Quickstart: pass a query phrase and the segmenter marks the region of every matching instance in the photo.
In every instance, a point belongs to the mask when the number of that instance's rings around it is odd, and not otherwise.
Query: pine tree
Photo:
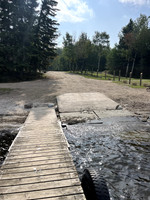
[[[37,0],[2,0],[0,3],[0,42],[1,40],[0,47],[0,68],[1,72],[9,75],[13,72],[18,72],[22,74],[25,71],[30,71],[30,61],[31,47],[33,43],[33,28],[35,23],[36,17],[36,12],[35,10],[38,5],[36,1]]]
[[[35,0],[15,0],[13,4],[12,15],[12,20],[13,34],[12,32],[13,38],[15,51],[14,60],[13,66],[15,70],[21,73],[22,73],[25,71],[30,71],[30,51],[33,40],[32,33],[33,35],[33,27],[35,20],[36,15],[36,11],[35,10],[38,4],[37,4]]]
[[[55,7],[57,6],[57,2],[53,0],[43,0],[40,14],[36,30],[35,45],[37,50],[36,51],[36,56],[34,62],[34,64],[36,64],[39,70],[46,70],[49,65],[50,59],[54,58],[55,54],[56,55],[55,51],[55,47],[56,43],[53,41],[55,40],[57,36],[56,32],[58,23],[57,22],[54,18],[56,14],[57,9]]]
[[[5,73],[6,73],[10,70],[11,58],[12,60],[11,53],[12,53],[11,40],[10,36],[11,34],[11,25],[10,27],[11,21],[10,17],[11,3],[13,2],[6,0],[1,0],[0,3],[0,72],[2,76],[4,72]]]

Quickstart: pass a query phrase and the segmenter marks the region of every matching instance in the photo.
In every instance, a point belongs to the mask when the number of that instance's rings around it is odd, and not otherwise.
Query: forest
[[[25,75],[30,77],[30,74],[36,74],[37,72],[46,71],[50,63],[50,59],[54,58],[56,55],[56,44],[55,40],[57,37],[57,30],[58,24],[55,19],[57,2],[54,0],[43,0],[41,5],[37,4],[37,0],[1,0],[0,3],[0,79],[1,81],[14,77],[14,78],[22,80]]]
[[[42,3],[39,5],[37,0],[1,0],[0,3],[0,82],[13,77],[19,80],[23,80],[25,76],[29,78],[31,74],[35,74],[49,70],[74,71],[79,71],[82,73],[83,71],[98,72],[108,70],[111,74],[115,70],[118,74],[121,69],[121,75],[127,77],[131,71],[133,77],[137,77],[142,71],[144,78],[150,78],[150,32],[149,21],[150,17],[142,14],[135,20],[130,19],[127,25],[122,28],[118,34],[119,40],[118,44],[113,48],[110,47],[110,37],[108,33],[104,31],[95,31],[92,40],[88,37],[87,33],[81,33],[77,41],[73,36],[67,32],[63,39],[63,43],[61,48],[57,47],[56,39],[58,38],[58,31],[59,25],[55,17],[57,13],[57,1],[53,0],[42,0]]]
[[[52,63],[52,69],[56,70],[77,71],[84,72],[88,71],[93,72],[93,71],[97,72],[107,70],[111,73],[115,70],[119,75],[119,70],[124,77],[128,77],[131,71],[133,77],[139,77],[140,72],[141,74],[142,72],[145,78],[150,78],[150,36],[149,17],[141,14],[134,22],[131,18],[127,25],[123,27],[118,35],[119,39],[119,43],[115,44],[115,48],[110,48],[110,36],[105,32],[96,31],[91,41],[86,33],[82,33],[77,41],[74,40],[73,36],[67,33],[63,39],[63,48],[57,49],[57,55]]]

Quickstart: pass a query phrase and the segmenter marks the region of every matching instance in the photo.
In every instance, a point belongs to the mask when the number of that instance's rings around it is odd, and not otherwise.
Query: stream
[[[113,117],[109,118],[102,119],[102,124],[92,123],[88,123],[72,125],[68,125],[66,129],[65,127],[63,130],[70,145],[70,149],[80,178],[81,178],[84,168],[92,167],[102,174],[106,181],[110,192],[111,200],[150,200],[150,123],[145,123],[134,117]]]

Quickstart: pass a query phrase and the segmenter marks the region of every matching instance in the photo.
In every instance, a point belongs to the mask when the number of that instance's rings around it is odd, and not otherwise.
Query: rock
[[[67,128],[67,124],[63,123],[62,122],[62,126],[61,124],[62,128]]]
[[[33,103],[27,103],[29,104],[25,104],[24,107],[26,109],[31,109],[33,107]]]
[[[142,117],[141,121],[144,122],[148,122],[149,116],[142,116]]]
[[[103,121],[99,120],[92,120],[87,122],[89,124],[103,124]]]
[[[116,110],[123,110],[122,106],[118,105],[116,106]]]
[[[52,103],[34,103],[34,105],[33,105],[35,108],[40,107],[49,107],[50,108],[56,106]]]
[[[148,120],[148,118],[142,118],[141,121],[143,122],[147,122]]]
[[[48,106],[49,108],[54,107],[54,104],[53,103],[49,103]]]

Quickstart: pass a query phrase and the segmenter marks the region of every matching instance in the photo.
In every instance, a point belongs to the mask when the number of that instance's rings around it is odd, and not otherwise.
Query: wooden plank
[[[47,155],[45,156],[53,155],[51,156],[64,155],[66,156],[70,153],[66,150],[63,150],[59,151],[52,151],[48,152],[50,151],[45,152],[47,153],[43,152],[40,151],[35,154],[22,154],[24,155],[20,154],[19,155],[15,154],[17,155],[9,154],[8,153],[8,157],[9,161],[11,159],[16,159],[14,160],[19,159],[24,159],[36,157],[41,157]]]
[[[56,146],[48,147],[42,146],[34,148],[34,147],[28,149],[24,149],[12,148],[10,153],[8,154],[16,154],[20,153],[21,154],[25,154],[32,153],[40,151],[42,152],[43,151],[51,151],[49,152],[55,151],[59,151],[63,150],[61,151],[68,149],[66,145],[61,146],[59,145],[54,145]]]
[[[65,196],[50,198],[52,197],[48,198],[44,198],[44,200],[85,200],[85,196],[82,194],[79,194],[75,195],[69,195],[71,196],[67,195],[69,196]],[[34,200],[38,200],[40,199],[36,199]]]
[[[58,148],[62,148],[67,147],[65,143],[61,143],[51,144],[53,143],[49,144],[44,144],[40,143],[42,144],[30,145],[31,146],[25,145],[18,145],[12,146],[11,150],[19,150],[17,151],[24,150],[32,150],[42,148],[56,148],[54,147]]]
[[[76,174],[73,170],[73,172],[60,173],[56,174],[48,174],[40,176],[28,177],[24,178],[20,178],[1,180],[0,178],[0,187],[3,188],[7,186],[8,186],[12,187],[10,186],[23,185],[32,184],[37,183],[48,182],[52,181],[51,182],[59,180],[64,180],[71,179],[69,180],[73,179],[78,178],[77,172]]]
[[[1,173],[2,175],[6,174],[21,173],[26,173],[34,171],[46,170],[51,169],[56,169],[68,167],[70,167],[74,164],[71,162],[65,162],[63,163],[54,163],[50,165],[49,164],[47,165],[31,166],[21,168],[17,168],[5,169],[3,168]]]
[[[20,163],[22,162],[8,163],[10,164],[4,163],[6,164],[1,167],[1,170],[6,169],[19,168],[30,167],[34,167],[42,165],[49,165],[61,163],[65,163],[72,162],[72,159],[69,157],[68,156],[65,160],[64,158],[52,159],[40,160],[32,162],[31,161],[27,162],[24,162]]]
[[[75,170],[74,166],[69,167],[71,166],[57,169],[45,169],[37,171],[38,170],[33,170],[32,172],[24,173],[16,173],[12,174],[14,173],[10,174],[12,173],[8,174],[1,174],[1,179],[7,179],[20,178],[31,177],[43,175],[50,174],[55,174],[62,173],[71,172],[75,171]]]
[[[10,149],[7,157],[0,171],[0,199],[5,200],[34,200],[47,199],[56,200],[60,199],[71,200],[75,199],[78,200],[85,200],[78,176],[72,160],[72,158],[68,150],[68,145],[65,137],[57,121],[57,118],[54,109],[44,108],[38,108],[32,110],[29,115],[24,125],[21,129],[18,135],[12,145]]]
[[[35,150],[27,151],[17,151],[19,152],[11,151],[9,154],[9,156],[18,156],[22,155],[26,156],[27,155],[32,155],[30,154],[34,155],[38,155],[40,153],[51,153],[60,152],[60,151],[65,153],[66,152],[68,151],[67,148],[60,149],[56,148],[54,149],[48,148],[50,149],[44,148],[46,149],[40,149],[36,150],[35,148]]]
[[[17,158],[18,157],[7,157],[6,162],[8,163],[13,161],[13,163],[18,162],[28,162],[29,160],[32,161],[37,161],[43,159],[41,160],[46,159],[53,159],[60,158],[64,158],[64,159],[70,156],[68,153],[62,154],[64,153],[59,152],[58,154],[54,153],[56,154],[49,153],[42,155],[44,154],[34,155],[36,156],[32,155],[34,156],[31,155],[27,157],[22,156],[21,158],[21,156]]]
[[[29,192],[29,191],[22,193],[14,193],[10,194],[0,195],[0,199],[7,200],[29,200],[50,198],[50,197],[53,198],[58,197],[62,198],[60,197],[67,195],[65,196],[72,195],[83,194],[81,187],[77,186],[73,186],[69,187],[64,187],[51,189],[47,188],[49,189],[44,189],[36,191],[37,190],[33,191]]]
[[[5,165],[6,167],[12,165],[25,166],[29,164],[34,164],[32,165],[37,164],[44,161],[45,162],[50,161],[54,163],[59,161],[58,160],[61,162],[64,161],[68,160],[68,157],[64,157],[50,158],[52,157],[48,158],[43,157],[45,158],[41,157],[40,157],[37,159],[32,160],[34,159],[31,160],[23,161],[16,160],[18,161],[14,160],[7,160],[5,161]]]
[[[64,187],[79,186],[80,184],[78,180],[78,178],[74,178],[76,179],[68,179],[64,180],[50,181],[49,182],[47,181],[40,183],[36,183],[28,184],[13,186],[0,187],[0,194],[6,194],[15,193],[28,192],[40,190],[45,189],[43,190],[47,189],[51,189]]]

